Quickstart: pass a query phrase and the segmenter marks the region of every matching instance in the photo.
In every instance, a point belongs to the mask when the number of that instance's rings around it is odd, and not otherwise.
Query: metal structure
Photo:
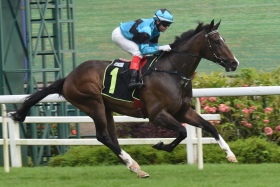
[[[65,72],[66,60],[69,66],[76,67],[75,30],[74,4],[73,0],[17,0],[1,0],[0,3],[0,88],[0,95],[31,94],[48,85],[48,82],[52,82],[58,79],[65,77]],[[40,106],[34,106],[30,111],[31,116],[43,114],[47,116],[55,115],[62,116],[67,116],[67,107],[66,103],[47,103]],[[33,164],[37,165],[41,162],[44,152],[45,156],[50,156],[50,146],[43,147],[32,146],[29,150],[31,153]],[[30,136],[33,140],[38,138],[37,129],[37,124],[32,124],[27,126],[23,125],[21,130],[23,137],[27,138],[27,129],[30,129]],[[69,132],[69,126],[62,124],[57,126],[58,138],[64,139],[68,138]],[[50,124],[45,124],[44,132],[41,131],[41,138],[50,138],[48,132],[54,132]],[[59,153],[66,153],[65,146],[58,146]],[[79,112],[75,110],[76,115]],[[14,105],[13,108],[18,106]]]

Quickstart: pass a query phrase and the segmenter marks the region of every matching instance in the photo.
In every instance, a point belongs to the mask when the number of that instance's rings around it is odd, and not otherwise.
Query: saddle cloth
[[[117,100],[119,100],[127,102],[134,102],[133,98],[140,101],[139,94],[139,89],[132,90],[128,89],[128,85],[130,80],[129,73],[130,62],[123,61],[119,59],[114,59],[110,65],[108,65],[104,73],[103,86],[103,90],[102,88],[101,94]],[[153,64],[157,57],[158,56],[147,56],[147,60],[145,64],[141,69],[142,75],[144,72],[146,76],[147,75],[151,73],[151,71],[147,69]]]

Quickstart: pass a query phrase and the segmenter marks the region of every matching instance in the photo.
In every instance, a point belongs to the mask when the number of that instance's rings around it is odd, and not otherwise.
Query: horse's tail
[[[38,91],[31,95],[25,98],[25,100],[23,104],[20,109],[16,111],[17,112],[11,114],[11,118],[15,121],[22,122],[24,121],[30,108],[40,101],[41,100],[50,94],[54,94],[56,93],[60,95],[63,95],[63,86],[66,78],[64,78],[56,81],[52,84],[50,86],[46,87],[39,91]]]

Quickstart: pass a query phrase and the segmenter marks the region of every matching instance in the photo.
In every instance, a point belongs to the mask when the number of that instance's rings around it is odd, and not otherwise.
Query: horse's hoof
[[[163,142],[159,142],[159,143],[153,145],[152,147],[158,150],[163,150],[164,144]]]
[[[235,156],[229,156],[228,158],[227,156],[227,160],[231,162],[237,163],[238,162]]]
[[[149,176],[149,174],[145,172],[140,170],[140,171],[137,172],[137,177],[140,178],[148,178]]]

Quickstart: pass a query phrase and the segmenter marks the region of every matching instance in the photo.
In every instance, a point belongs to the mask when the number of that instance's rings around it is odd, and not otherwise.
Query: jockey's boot
[[[140,89],[143,85],[144,87],[146,86],[142,83],[138,82],[138,71],[134,69],[130,69],[129,71],[130,75],[130,81],[128,87],[129,89],[133,89],[138,88]]]

